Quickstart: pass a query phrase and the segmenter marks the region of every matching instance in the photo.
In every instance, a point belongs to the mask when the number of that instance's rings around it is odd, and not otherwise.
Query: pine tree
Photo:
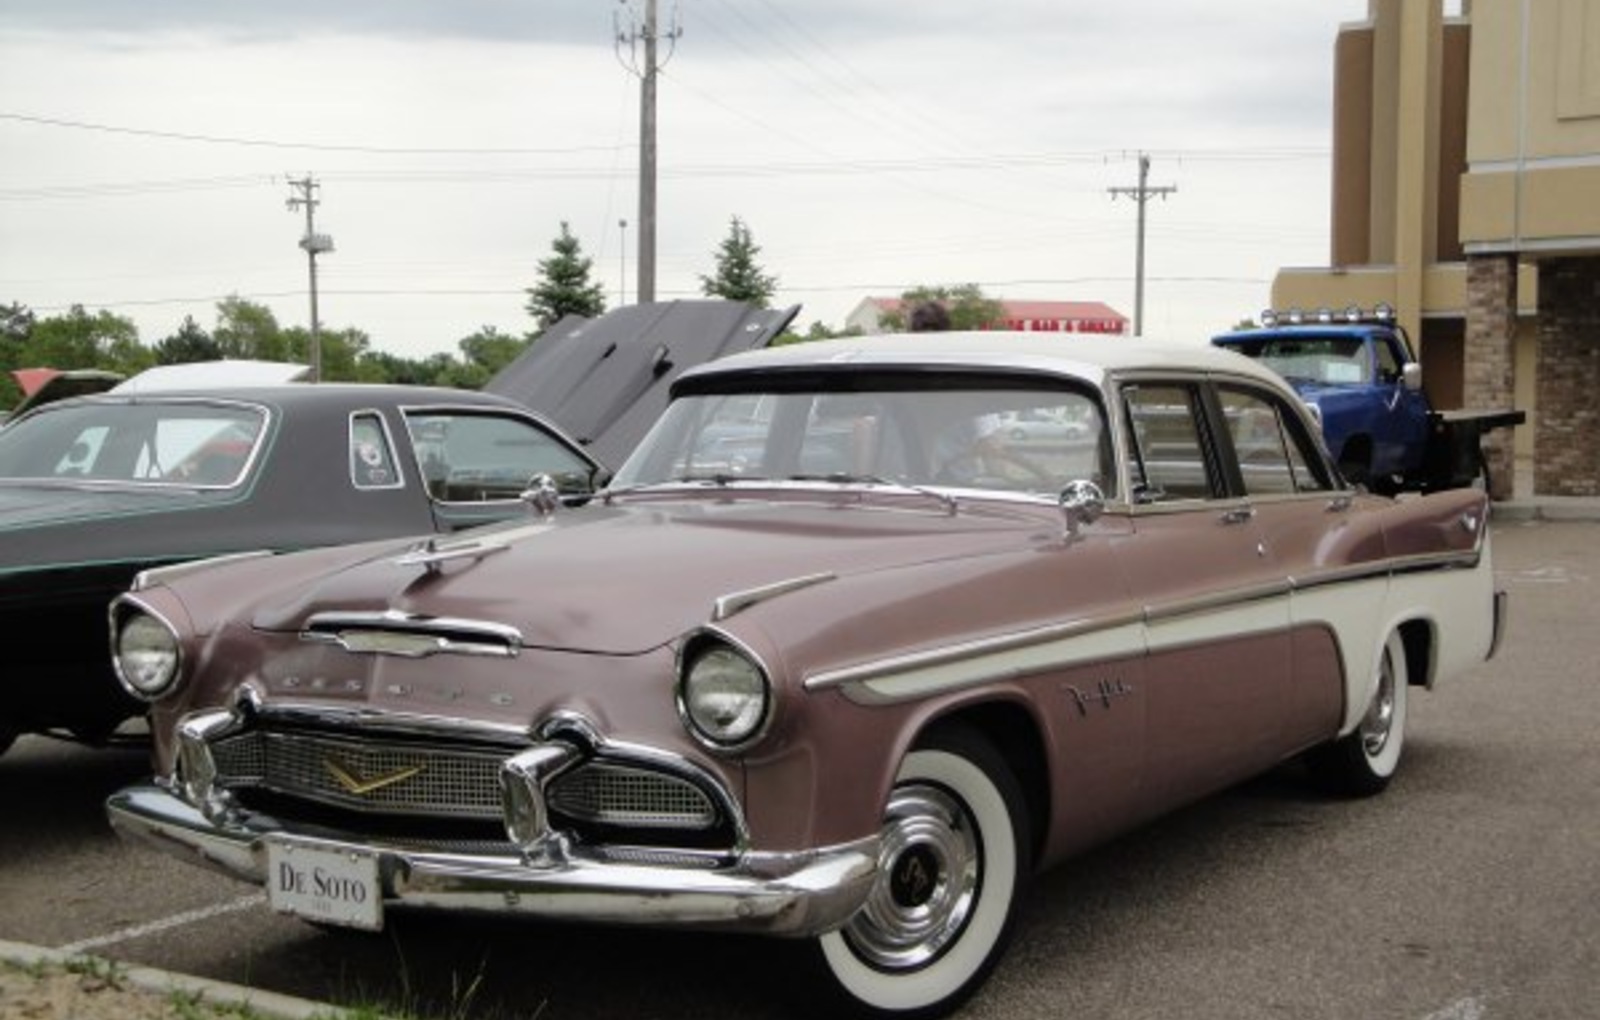
[[[753,243],[749,229],[738,217],[732,217],[728,236],[721,243],[716,258],[716,273],[711,276],[701,275],[702,291],[706,296],[746,302],[758,308],[767,307],[776,290],[778,280],[762,272],[754,259],[761,249]]]
[[[525,291],[529,296],[525,308],[536,319],[537,329],[541,333],[568,314],[592,317],[605,313],[606,305],[601,285],[590,280],[592,260],[582,255],[580,242],[570,231],[568,222],[561,221],[559,235],[552,243],[553,255],[539,263],[540,280],[536,286]]]

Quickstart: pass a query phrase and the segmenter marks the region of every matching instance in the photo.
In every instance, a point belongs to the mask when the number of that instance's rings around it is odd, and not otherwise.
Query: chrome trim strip
[[[1145,620],[1145,609],[1134,609],[1117,615],[1053,625],[873,661],[812,674],[803,679],[803,687],[809,691],[823,690],[847,684],[864,682],[903,672],[940,666],[982,655],[1014,651],[1068,638],[1078,637],[1140,623]]]
[[[322,702],[275,701],[257,706],[258,718],[274,723],[426,738],[478,739],[487,744],[504,745],[510,751],[526,746],[532,739],[528,726],[488,722],[421,713],[398,712],[361,706],[337,706]]]
[[[1151,605],[1090,620],[1077,620],[816,672],[803,678],[803,688],[810,692],[883,680],[905,673],[945,666],[976,658],[1024,650],[1060,641],[1091,636],[1134,625],[1153,626],[1196,615],[1223,612],[1255,603],[1290,597],[1295,592],[1410,573],[1477,566],[1481,554],[1477,551],[1419,555],[1330,570],[1307,577],[1293,577],[1252,586]],[[1015,670],[999,667],[893,699],[879,691],[865,697],[876,702],[947,692],[1011,677]]]
[[[1186,598],[1165,603],[1146,605],[1143,616],[1145,623],[1150,624],[1227,609],[1251,603],[1286,597],[1294,587],[1288,578],[1281,581],[1266,582],[1252,586]]]
[[[793,578],[754,588],[722,595],[715,599],[711,618],[712,622],[720,622],[745,609],[770,599],[817,584],[835,580],[838,576],[832,572],[823,572]]]
[[[273,556],[273,550],[262,549],[212,556],[143,570],[136,574],[130,586],[130,591],[136,592],[223,564]]]
[[[812,937],[837,928],[861,908],[878,869],[878,837],[801,852],[743,853],[710,867],[692,867],[657,861],[620,861],[580,847],[570,848],[556,860],[530,863],[519,854],[451,853],[298,837],[267,818],[210,820],[162,787],[148,783],[119,791],[107,800],[108,821],[124,837],[258,885],[266,884],[268,840],[284,839],[330,851],[368,852],[378,856],[385,904],[456,910],[472,909],[567,920]]]

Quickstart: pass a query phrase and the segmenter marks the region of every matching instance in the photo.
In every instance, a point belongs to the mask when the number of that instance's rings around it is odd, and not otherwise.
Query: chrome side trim
[[[1315,574],[1145,606],[1092,619],[1081,619],[815,672],[805,677],[802,684],[808,692],[847,687],[847,697],[867,703],[883,703],[930,696],[1101,658],[1118,658],[1149,651],[1146,635],[1135,639],[1126,632],[1128,628],[1145,628],[1191,617],[1228,612],[1327,586],[1394,577],[1399,574],[1475,567],[1480,561],[1480,551],[1418,555],[1320,572]],[[911,681],[906,675],[943,669],[946,675]],[[1085,642],[1083,649],[1048,651],[1048,645]],[[1045,652],[1027,663],[1017,662],[1017,653]],[[965,663],[971,667],[963,671],[944,669]],[[1163,648],[1192,646],[1195,642],[1186,641]],[[974,660],[994,658],[987,666]],[[1086,643],[1098,638],[1098,647]]]
[[[575,846],[555,862],[529,862],[520,853],[456,853],[302,837],[265,818],[211,820],[160,786],[144,784],[119,791],[105,804],[110,823],[124,837],[261,886],[267,880],[267,843],[276,838],[335,852],[367,852],[377,855],[385,905],[404,905],[430,909],[473,910],[567,920],[812,937],[837,928],[860,909],[875,879],[880,845],[876,836],[850,843],[795,852],[751,852],[700,864],[641,856],[637,860]]]
[[[1292,583],[1287,579],[1252,586],[1145,606],[1143,618],[1146,623],[1157,623],[1185,617],[1210,613],[1252,603],[1287,597],[1293,588]]]
[[[726,594],[715,599],[711,616],[712,622],[720,622],[745,609],[773,598],[817,584],[835,580],[838,576],[831,571],[793,578],[754,588]]]
[[[136,592],[223,564],[273,556],[272,550],[255,550],[215,556],[143,570],[134,576],[129,590]]]
[[[869,662],[811,674],[802,681],[805,689],[813,691],[878,679],[895,674],[947,665],[978,656],[1021,650],[1065,639],[1085,636],[1141,623],[1145,618],[1145,610],[1135,609],[1111,616],[1047,626]]]

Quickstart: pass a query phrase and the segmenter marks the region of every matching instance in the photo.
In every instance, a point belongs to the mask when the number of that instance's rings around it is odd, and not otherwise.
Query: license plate
[[[382,893],[377,856],[369,852],[327,848],[272,839],[267,846],[269,904],[277,911],[332,925],[374,930],[382,929]]]

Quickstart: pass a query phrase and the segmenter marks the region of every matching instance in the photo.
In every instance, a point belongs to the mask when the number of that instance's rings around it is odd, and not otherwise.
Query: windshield
[[[676,482],[789,481],[860,482],[1036,494],[1054,498],[1069,480],[1090,480],[1111,496],[1114,478],[1108,434],[1099,402],[1088,389],[1020,386],[1010,379],[936,378],[925,373],[901,376],[842,374],[811,378],[808,385],[679,396],[617,474],[615,488]]]
[[[0,430],[0,479],[88,481],[215,488],[225,488],[240,484],[253,461],[264,430],[265,411],[251,406],[191,401],[137,403],[110,400],[48,406]]]
[[[1372,381],[1372,371],[1364,340],[1358,337],[1298,337],[1294,338],[1265,338],[1230,344],[1230,348],[1254,358],[1289,380],[1336,385],[1366,384]]]

